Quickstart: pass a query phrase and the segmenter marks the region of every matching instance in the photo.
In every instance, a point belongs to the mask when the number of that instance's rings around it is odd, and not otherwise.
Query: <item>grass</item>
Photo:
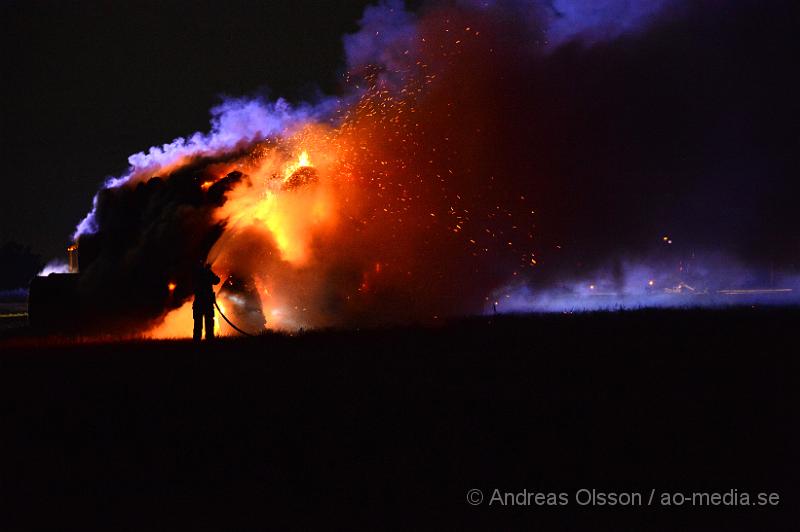
[[[2,514],[4,531],[34,527],[91,530],[619,530],[794,530],[799,492],[793,467],[798,461],[798,308],[745,308],[720,310],[649,310],[596,313],[478,317],[454,320],[435,327],[409,326],[359,330],[307,331],[296,335],[273,334],[257,338],[226,338],[200,345],[185,341],[78,341],[29,338],[24,342],[5,338],[0,357],[0,399],[5,409],[0,470],[4,499],[15,511]],[[765,491],[779,492],[783,503],[775,508],[654,509],[469,507],[464,498],[468,489],[572,491],[579,489]]]

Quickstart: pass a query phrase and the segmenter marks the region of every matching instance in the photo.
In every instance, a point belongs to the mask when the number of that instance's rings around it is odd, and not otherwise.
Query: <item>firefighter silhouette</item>
[[[219,283],[220,279],[211,269],[210,263],[203,265],[203,262],[199,262],[194,273],[193,284],[194,293],[193,312],[194,325],[193,334],[193,339],[198,342],[202,337],[203,326],[205,323],[205,338],[209,340],[214,338],[214,311],[215,295],[213,286]]]

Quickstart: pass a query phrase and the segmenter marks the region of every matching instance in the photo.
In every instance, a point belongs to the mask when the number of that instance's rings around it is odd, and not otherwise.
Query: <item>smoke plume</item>
[[[638,282],[640,266],[675,276],[686,265],[732,263],[743,273],[731,283],[797,273],[800,227],[790,198],[797,198],[798,142],[798,85],[793,77],[792,32],[798,9],[790,2],[656,2],[551,0],[546,2],[460,0],[427,3],[410,12],[398,1],[383,2],[364,11],[359,32],[344,37],[345,73],[340,94],[301,105],[255,99],[228,100],[212,110],[211,130],[130,156],[128,173],[105,184],[76,233],[84,261],[81,288],[123,327],[173,334],[188,314],[191,266],[207,256],[219,274],[246,280],[260,299],[269,327],[304,327],[432,320],[484,310],[511,287],[526,297],[603,276],[620,286]]]

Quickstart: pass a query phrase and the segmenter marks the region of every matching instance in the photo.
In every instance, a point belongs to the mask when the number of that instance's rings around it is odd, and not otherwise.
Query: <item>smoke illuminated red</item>
[[[620,1],[620,16],[601,20],[570,2],[561,2],[558,21],[545,9],[522,2],[434,2],[412,15],[395,1],[366,9],[360,31],[345,38],[347,69],[340,96],[301,106],[258,99],[227,100],[212,111],[212,130],[131,156],[128,175],[109,181],[78,230],[79,244],[100,257],[81,274],[87,293],[118,292],[131,278],[140,283],[121,299],[142,311],[126,323],[155,337],[188,336],[191,330],[190,267],[204,257],[225,281],[218,300],[246,330],[283,329],[435,320],[507,306],[514,297],[505,286],[523,287],[521,309],[534,285],[560,290],[577,283],[595,293],[609,293],[597,272],[606,271],[616,290],[625,285],[625,265],[643,260],[664,237],[659,264],[695,259],[695,250],[718,245],[722,253],[741,245],[722,216],[704,216],[698,225],[684,212],[695,204],[715,205],[716,190],[708,186],[682,203],[664,190],[698,189],[705,176],[725,173],[695,163],[716,148],[701,125],[687,127],[682,109],[710,109],[707,127],[716,128],[725,109],[713,111],[714,101],[682,101],[683,92],[664,90],[657,106],[642,96],[674,83],[675,73],[651,65],[651,46],[643,30],[668,2],[632,11]],[[649,270],[642,286],[669,283]],[[566,23],[569,16],[577,17],[573,34]]]
[[[425,52],[419,54],[399,87],[374,70],[358,81],[368,85],[355,105],[340,107],[337,126],[310,120],[297,124],[292,134],[256,141],[239,156],[203,169],[207,177],[199,185],[205,192],[233,170],[244,175],[225,195],[225,202],[213,211],[213,219],[224,225],[224,231],[209,252],[209,260],[219,275],[253,278],[270,328],[288,328],[334,325],[357,319],[432,319],[481,307],[488,286],[464,286],[461,282],[470,271],[479,279],[481,257],[498,247],[507,255],[518,255],[519,268],[531,265],[529,212],[520,193],[517,212],[491,202],[494,177],[469,183],[471,153],[461,154],[464,145],[451,145],[450,133],[441,129],[451,115],[451,103],[429,98],[437,76],[426,74]],[[191,309],[186,305],[171,312],[151,334],[157,337],[188,335]],[[465,25],[463,39],[476,38],[477,31]],[[451,43],[457,49],[462,44],[458,38]]]

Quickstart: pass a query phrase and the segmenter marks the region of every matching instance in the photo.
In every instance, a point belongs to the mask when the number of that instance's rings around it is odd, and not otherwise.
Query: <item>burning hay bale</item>
[[[387,4],[366,11],[361,31],[344,39],[348,66],[341,95],[294,107],[283,101],[268,102],[260,98],[227,100],[213,110],[212,129],[131,156],[129,173],[106,184],[76,233],[83,254],[78,290],[100,322],[161,337],[190,334],[182,324],[191,292],[190,265],[206,257],[220,275],[246,278],[272,328],[293,328],[438,320],[445,316],[479,313],[506,286],[534,287],[567,284],[624,257],[645,257],[666,226],[684,238],[666,243],[687,253],[717,245],[722,251],[745,252],[755,261],[796,264],[797,216],[779,197],[793,197],[788,158],[761,167],[775,168],[766,187],[757,162],[762,152],[788,153],[786,129],[767,142],[756,127],[741,131],[742,146],[771,146],[732,155],[717,141],[720,119],[734,109],[751,119],[760,113],[747,87],[728,71],[685,62],[709,57],[706,31],[687,31],[680,47],[665,45],[662,32],[593,41],[587,46],[566,45],[589,35],[580,31],[564,37],[565,27],[535,9],[519,17],[523,3],[454,2],[416,16]],[[683,84],[700,70],[725,90],[684,91]],[[739,45],[742,37],[735,26],[714,28],[715,42]],[[708,211],[696,216],[696,205],[721,205],[720,188],[734,217]],[[710,181],[708,176],[726,176],[737,167],[736,183]],[[673,69],[652,60],[655,48]],[[624,21],[615,37],[639,24]],[[547,39],[537,38],[552,27],[557,30]],[[687,109],[699,112],[687,121]]]

